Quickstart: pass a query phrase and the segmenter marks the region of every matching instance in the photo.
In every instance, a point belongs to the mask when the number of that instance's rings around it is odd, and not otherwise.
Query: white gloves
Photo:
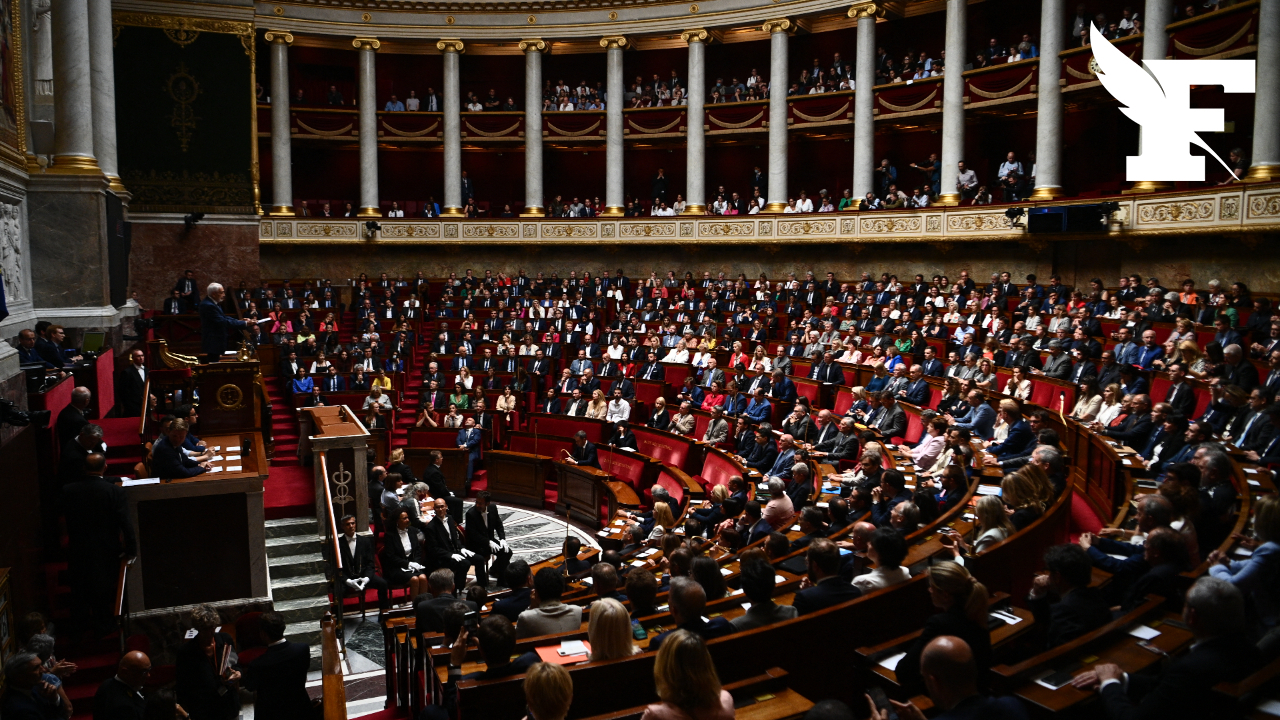
[[[347,585],[357,591],[363,591],[368,584],[369,578],[366,577],[362,578],[345,580]]]
[[[414,572],[425,569],[425,567],[418,563],[411,561],[408,564],[409,569]]]
[[[460,552],[464,558],[469,558],[474,556],[476,552],[466,548],[462,548]]]
[[[456,562],[462,561],[465,557],[461,554],[456,553],[451,555],[451,559]]]
[[[493,552],[499,552],[502,548],[498,541],[491,540],[489,544]]]

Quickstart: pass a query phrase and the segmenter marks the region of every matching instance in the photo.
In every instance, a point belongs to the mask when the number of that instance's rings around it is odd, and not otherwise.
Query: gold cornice
[[[22,8],[27,3],[11,2],[11,27],[19,31],[11,33],[11,64],[14,112],[16,125],[15,130],[17,147],[1,146],[0,156],[16,168],[23,169],[28,168],[27,155],[28,151],[25,101],[24,54],[22,44],[23,34],[20,30],[25,26],[22,20]]]
[[[882,3],[872,2],[858,2],[851,6],[847,13],[848,17],[855,19],[869,18],[874,19],[885,17],[885,9]]]
[[[540,38],[524,39],[519,41],[517,45],[522,53],[536,52],[539,53],[547,53],[550,49],[550,44]]]
[[[685,30],[681,34],[681,40],[687,44],[691,44],[695,42],[704,43],[708,43],[712,40],[710,33],[704,28]]]
[[[117,25],[217,33],[253,36],[255,23],[217,19],[187,17],[118,11],[113,13],[113,24]]]
[[[379,49],[381,45],[380,41],[376,38],[362,37],[357,37],[352,40],[352,44],[354,48],[362,50],[368,48],[375,51]]]
[[[465,43],[460,39],[452,38],[440,39],[436,44],[437,49],[444,53],[456,53],[461,54],[465,52]]]
[[[778,19],[768,20],[763,23],[761,28],[764,33],[771,35],[775,32],[793,32],[796,28],[796,24],[788,18],[780,18]]]
[[[294,42],[294,37],[289,31],[275,30],[269,30],[264,33],[264,40],[270,43],[276,43],[290,45]]]
[[[628,40],[625,36],[617,35],[615,36],[608,36],[601,38],[599,42],[600,46],[607,49],[611,49],[615,47],[620,48],[626,48],[628,44]]]

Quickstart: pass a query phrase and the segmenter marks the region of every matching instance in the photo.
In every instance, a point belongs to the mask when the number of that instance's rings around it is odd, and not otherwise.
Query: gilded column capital
[[[550,44],[544,40],[539,38],[532,39],[523,39],[518,42],[518,48],[524,53],[536,52],[543,53],[550,51]]]
[[[860,19],[865,17],[874,19],[885,17],[885,10],[883,3],[879,3],[871,1],[864,2],[858,2],[851,6],[847,13],[848,17],[855,19]]]
[[[445,53],[454,53],[461,54],[465,52],[465,45],[461,39],[452,38],[450,39],[442,39],[437,42],[437,49]]]
[[[708,31],[703,28],[685,30],[681,34],[681,39],[687,44],[691,44],[696,42],[705,43],[709,43],[712,38]]]
[[[762,31],[771,34],[779,32],[793,32],[796,28],[796,24],[788,18],[779,18],[765,21],[762,26]]]
[[[357,49],[371,49],[377,51],[380,47],[380,41],[375,38],[369,38],[357,38],[353,39],[353,47]]]
[[[620,36],[607,36],[600,39],[600,46],[604,48],[626,48],[628,44],[627,37],[618,35]]]
[[[271,43],[290,45],[294,42],[294,38],[292,34],[287,31],[275,30],[269,30],[264,33],[264,40]]]

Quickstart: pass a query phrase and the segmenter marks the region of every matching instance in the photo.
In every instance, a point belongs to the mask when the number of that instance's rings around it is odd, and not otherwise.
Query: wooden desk
[[[263,439],[256,433],[204,437],[205,444],[224,459],[213,462],[216,468],[240,467],[240,469],[205,473],[191,478],[125,488],[130,521],[136,529],[139,548],[138,561],[130,566],[127,586],[130,606],[134,611],[268,595],[268,582],[263,503],[263,482],[269,472]],[[235,454],[242,455],[238,460],[228,459]],[[246,452],[239,452],[248,445],[252,447]]]
[[[546,456],[529,453],[498,450],[486,453],[485,462],[488,478],[488,489],[494,499],[501,502],[509,502],[532,507],[542,507],[545,499],[545,483],[550,472],[552,459]]]
[[[558,461],[553,463],[556,472],[558,496],[556,506],[556,511],[596,529],[601,528],[605,518],[614,518],[619,504],[637,506],[638,498],[632,491],[629,497],[619,498],[617,494],[624,488],[630,489],[626,484],[611,480],[607,472],[592,467],[575,465]]]

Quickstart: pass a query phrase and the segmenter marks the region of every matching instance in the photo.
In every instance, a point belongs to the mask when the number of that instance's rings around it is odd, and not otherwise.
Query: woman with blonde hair
[[[593,390],[591,399],[587,406],[586,417],[604,420],[607,415],[608,404],[602,391],[598,388]]]
[[[560,665],[540,662],[530,666],[525,675],[523,685],[529,716],[524,720],[564,720],[568,715],[573,695],[573,684],[569,671]]]
[[[467,390],[473,389],[474,379],[468,367],[464,366],[459,369],[458,373],[455,377],[455,387],[461,385]]]
[[[756,346],[751,358],[749,370],[753,372],[759,370],[768,373],[771,369],[771,359],[766,355],[764,343]]]
[[[997,376],[993,360],[983,357],[978,363],[978,369],[976,375],[972,378],[976,386],[988,392],[992,390],[997,380]]]
[[[921,633],[897,665],[897,681],[907,693],[915,694],[923,688],[923,680],[920,670],[920,660],[926,646],[941,635],[958,637],[969,644],[979,679],[985,675],[993,663],[988,624],[988,592],[984,585],[976,580],[965,567],[956,562],[944,561],[932,565],[928,571],[930,596],[933,604],[939,611],[928,618]]]
[[[713,661],[702,638],[696,634],[680,628],[666,636],[659,649],[654,668],[654,677],[657,694],[662,702],[647,706],[641,720],[733,720],[735,714],[732,695],[722,689]]]
[[[1006,475],[1001,482],[1001,497],[1007,512],[1011,513],[1010,521],[1017,530],[1022,530],[1043,514],[1044,506],[1040,499],[1040,493],[1038,489],[1027,476],[1015,473]]]
[[[1254,538],[1258,544],[1246,560],[1233,560],[1219,550],[1214,550],[1208,557],[1210,575],[1233,584],[1242,592],[1249,596],[1258,619],[1263,628],[1269,628],[1266,643],[1272,644],[1279,639],[1276,628],[1280,620],[1280,499],[1273,495],[1259,500],[1255,506],[1253,522]]]
[[[605,598],[591,603],[588,636],[588,640],[591,648],[590,661],[603,661],[626,657],[640,652],[640,648],[633,643],[629,612],[617,599]]]
[[[377,404],[382,406],[386,409],[390,409],[392,405],[389,397],[385,395],[382,388],[377,385],[370,387],[369,395],[364,400],[362,409],[367,409],[372,405]]]
[[[1182,362],[1186,365],[1188,374],[1197,377],[1203,376],[1209,363],[1196,343],[1192,340],[1184,340],[1178,344],[1178,350],[1181,356]]]
[[[1052,482],[1044,469],[1035,463],[1029,463],[1018,470],[1017,474],[1021,475],[1027,479],[1030,485],[1036,489],[1037,497],[1045,508],[1051,505],[1056,498],[1057,494]]]
[[[1105,428],[1122,413],[1124,397],[1120,385],[1116,383],[1111,383],[1102,391],[1102,401],[1095,416],[1095,421]]]
[[[669,505],[664,502],[655,502],[652,511],[654,525],[652,530],[646,540],[656,540],[662,537],[667,532],[674,530],[676,521]]]
[[[681,338],[676,345],[666,356],[662,358],[661,362],[682,363],[689,363],[690,359],[690,353],[685,340]]]
[[[947,528],[942,530],[954,544],[955,548],[965,554],[980,554],[1006,539],[1016,531],[1012,524],[1000,498],[995,496],[987,495],[980,498],[975,508],[976,522],[975,533],[977,537],[971,548],[962,535],[953,529]]]

